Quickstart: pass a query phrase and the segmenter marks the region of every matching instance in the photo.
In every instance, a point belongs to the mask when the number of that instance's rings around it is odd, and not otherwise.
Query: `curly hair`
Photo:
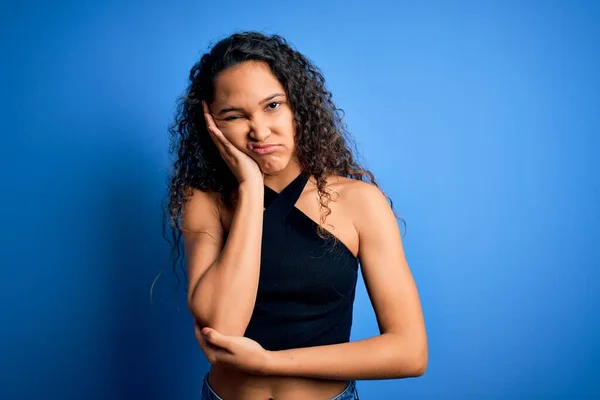
[[[173,259],[173,271],[177,277],[177,260],[185,276],[180,245],[182,233],[181,222],[182,207],[194,189],[218,193],[222,202],[228,207],[232,207],[238,184],[237,180],[225,163],[208,133],[201,104],[203,100],[210,104],[214,98],[215,81],[221,72],[238,64],[248,61],[265,62],[284,88],[293,112],[295,127],[296,156],[302,170],[311,174],[316,180],[320,205],[323,210],[317,232],[321,237],[332,236],[322,226],[331,211],[328,204],[331,199],[331,192],[326,186],[326,177],[332,175],[367,181],[378,187],[373,174],[362,167],[355,159],[355,146],[348,133],[343,122],[343,111],[337,108],[332,100],[332,94],[327,90],[323,73],[303,55],[290,46],[286,40],[277,34],[268,36],[258,32],[238,32],[220,41],[191,68],[189,75],[189,84],[183,96],[179,99],[175,119],[170,127],[170,152],[174,158],[169,178],[169,185],[164,212],[169,216],[163,219],[163,234],[172,247],[169,259]],[[172,240],[166,237],[167,218]],[[386,196],[393,209],[393,202]]]

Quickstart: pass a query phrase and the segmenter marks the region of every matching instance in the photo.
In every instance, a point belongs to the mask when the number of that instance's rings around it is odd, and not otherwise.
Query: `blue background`
[[[600,6],[594,1],[513,1],[366,2],[312,1],[294,2],[107,1],[101,2],[5,2],[0,6],[1,62],[1,162],[0,399],[197,399],[207,364],[193,339],[192,321],[181,292],[177,303],[172,294],[176,282],[168,270],[158,281],[152,305],[150,283],[167,262],[168,245],[161,235],[160,203],[165,191],[168,165],[166,129],[173,115],[175,100],[185,87],[188,70],[212,42],[236,30],[255,29],[283,35],[322,69],[338,105],[346,111],[348,126],[360,146],[363,160],[393,199],[397,213],[408,221],[405,249],[421,293],[430,343],[430,368],[421,379],[358,382],[362,399],[497,399],[588,398],[600,395],[599,362],[600,170],[600,81]],[[362,281],[358,289],[353,340],[379,333]]]

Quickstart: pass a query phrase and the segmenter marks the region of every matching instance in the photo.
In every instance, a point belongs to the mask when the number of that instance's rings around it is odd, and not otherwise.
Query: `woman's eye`
[[[277,102],[273,102],[273,103],[268,104],[267,108],[270,110],[274,110],[278,108],[279,107],[281,103]]]
[[[229,116],[224,118],[225,121],[232,121],[240,118],[241,117],[237,116],[233,115],[235,116]]]

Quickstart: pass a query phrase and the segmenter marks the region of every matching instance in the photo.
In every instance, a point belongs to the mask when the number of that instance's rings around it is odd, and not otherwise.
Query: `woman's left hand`
[[[269,363],[271,359],[271,352],[267,351],[259,344],[255,341],[245,337],[233,336],[225,335],[211,328],[205,327],[201,329],[197,322],[194,321],[196,338],[208,361],[212,364],[236,368],[257,375],[266,375],[269,368]]]

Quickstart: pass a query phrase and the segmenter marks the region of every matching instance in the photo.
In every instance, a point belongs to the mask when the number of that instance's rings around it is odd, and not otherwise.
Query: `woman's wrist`
[[[265,350],[265,355],[264,366],[259,373],[262,375],[276,375],[278,358],[277,360],[277,352],[275,351]]]
[[[239,184],[239,193],[240,197],[245,196],[249,196],[254,197],[252,196],[264,197],[264,184],[261,180],[258,179],[250,181],[251,180],[245,181]]]

